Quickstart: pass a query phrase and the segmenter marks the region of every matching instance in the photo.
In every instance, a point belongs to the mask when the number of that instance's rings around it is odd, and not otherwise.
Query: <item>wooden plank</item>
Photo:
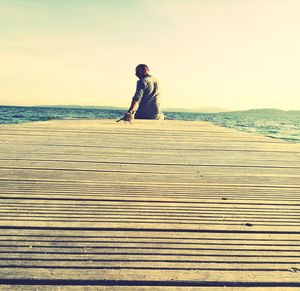
[[[76,161],[67,161],[49,160],[41,161],[37,160],[33,161],[21,160],[0,160],[0,169],[15,169],[21,168],[31,170],[48,169],[63,170],[67,171],[72,170],[83,171],[85,170],[118,173],[134,173],[169,174],[208,174],[223,175],[227,174],[230,168],[230,175],[254,175],[277,176],[285,177],[288,176],[293,176],[300,177],[300,167],[276,167],[256,166],[248,167],[250,166],[217,165],[213,166],[201,165],[188,165],[180,164],[182,165],[156,164],[156,165],[137,163],[128,164],[114,163],[102,163],[83,161],[80,162]],[[269,172],[271,168],[272,173]]]
[[[238,270],[230,270],[214,268],[206,270],[182,270],[157,268],[156,270],[150,269],[140,269],[132,267],[132,269],[114,268],[116,269],[86,268],[59,268],[41,267],[25,268],[19,267],[11,268],[1,268],[1,272],[6,279],[12,279],[16,281],[21,278],[24,280],[28,279],[57,280],[79,280],[84,277],[87,282],[93,280],[103,285],[108,281],[106,284],[116,280],[121,284],[120,280],[133,281],[137,281],[136,286],[146,281],[155,286],[155,283],[176,281],[177,285],[186,284],[192,284],[206,286],[205,282],[211,283],[216,282],[220,282],[223,286],[230,285],[231,282],[234,282],[236,286],[246,286],[250,283],[258,285],[262,285],[261,283],[268,283],[272,286],[283,286],[300,287],[299,274],[292,272],[287,269],[269,270],[246,270],[242,271]]]
[[[75,169],[65,169],[61,170],[54,168],[35,169],[25,168],[18,168],[17,166],[13,168],[4,168],[0,169],[0,174],[3,179],[13,179],[16,177],[22,177],[26,179],[43,180],[50,180],[52,179],[64,181],[72,181],[76,175],[76,180],[87,181],[102,181],[114,183],[114,181],[127,182],[144,182],[157,183],[163,180],[167,183],[171,183],[173,181],[182,181],[182,183],[188,183],[192,184],[199,183],[210,183],[214,184],[222,181],[223,185],[233,184],[238,182],[238,185],[248,185],[255,180],[255,185],[286,186],[300,186],[300,179],[298,174],[292,175],[283,175],[277,176],[270,174],[260,175],[255,173],[247,175],[237,173],[232,175],[229,171],[221,175],[213,173],[207,174],[197,173],[193,175],[189,175],[188,173],[166,173],[162,175],[158,173],[130,172],[111,172],[99,170]]]
[[[0,145],[0,282],[11,288],[31,289],[35,286],[42,289],[72,286],[81,289],[85,286],[100,288],[115,288],[155,290],[181,290],[209,288],[216,290],[221,286],[259,289],[264,288],[299,288],[300,256],[300,178],[300,145],[220,127],[204,122],[150,121],[137,121],[132,125],[116,123],[111,120],[69,120],[0,126],[0,137],[4,140]]]

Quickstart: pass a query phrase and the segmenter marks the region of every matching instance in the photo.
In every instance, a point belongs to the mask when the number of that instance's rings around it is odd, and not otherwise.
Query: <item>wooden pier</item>
[[[1,290],[193,290],[222,290],[250,288],[256,290],[300,290],[300,145],[280,140],[223,128],[204,122],[168,121],[136,121],[132,124],[117,123],[113,120],[65,120],[0,126],[0,278]]]

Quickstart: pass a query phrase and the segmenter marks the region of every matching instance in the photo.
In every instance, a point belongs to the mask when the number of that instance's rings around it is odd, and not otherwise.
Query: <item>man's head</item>
[[[147,65],[143,64],[139,64],[136,68],[136,73],[135,75],[140,79],[148,75],[149,71],[149,69]]]

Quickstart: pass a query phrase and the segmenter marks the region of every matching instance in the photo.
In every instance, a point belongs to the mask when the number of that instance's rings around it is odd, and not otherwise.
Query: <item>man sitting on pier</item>
[[[154,77],[149,74],[149,70],[148,66],[144,64],[141,64],[136,67],[136,75],[139,79],[137,82],[136,92],[132,99],[131,105],[128,111],[122,119],[126,121],[131,121],[133,114],[135,119],[144,119],[163,120],[164,116],[160,108],[160,89],[158,81]]]

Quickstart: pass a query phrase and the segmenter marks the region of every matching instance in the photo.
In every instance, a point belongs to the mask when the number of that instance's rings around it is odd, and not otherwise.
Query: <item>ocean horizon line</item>
[[[215,106],[200,107],[193,109],[189,108],[171,107],[162,107],[162,110],[166,112],[199,113],[232,113],[236,112],[259,113],[265,113],[263,114],[270,113],[291,113],[296,112],[294,113],[300,112],[300,109],[291,110],[287,110],[283,109],[267,107],[263,108],[237,109],[225,109]],[[32,108],[48,108],[83,109],[117,110],[121,110],[125,111],[129,108],[120,106],[110,106],[88,105],[9,105],[3,104],[5,105],[0,105],[0,107],[9,107]]]

